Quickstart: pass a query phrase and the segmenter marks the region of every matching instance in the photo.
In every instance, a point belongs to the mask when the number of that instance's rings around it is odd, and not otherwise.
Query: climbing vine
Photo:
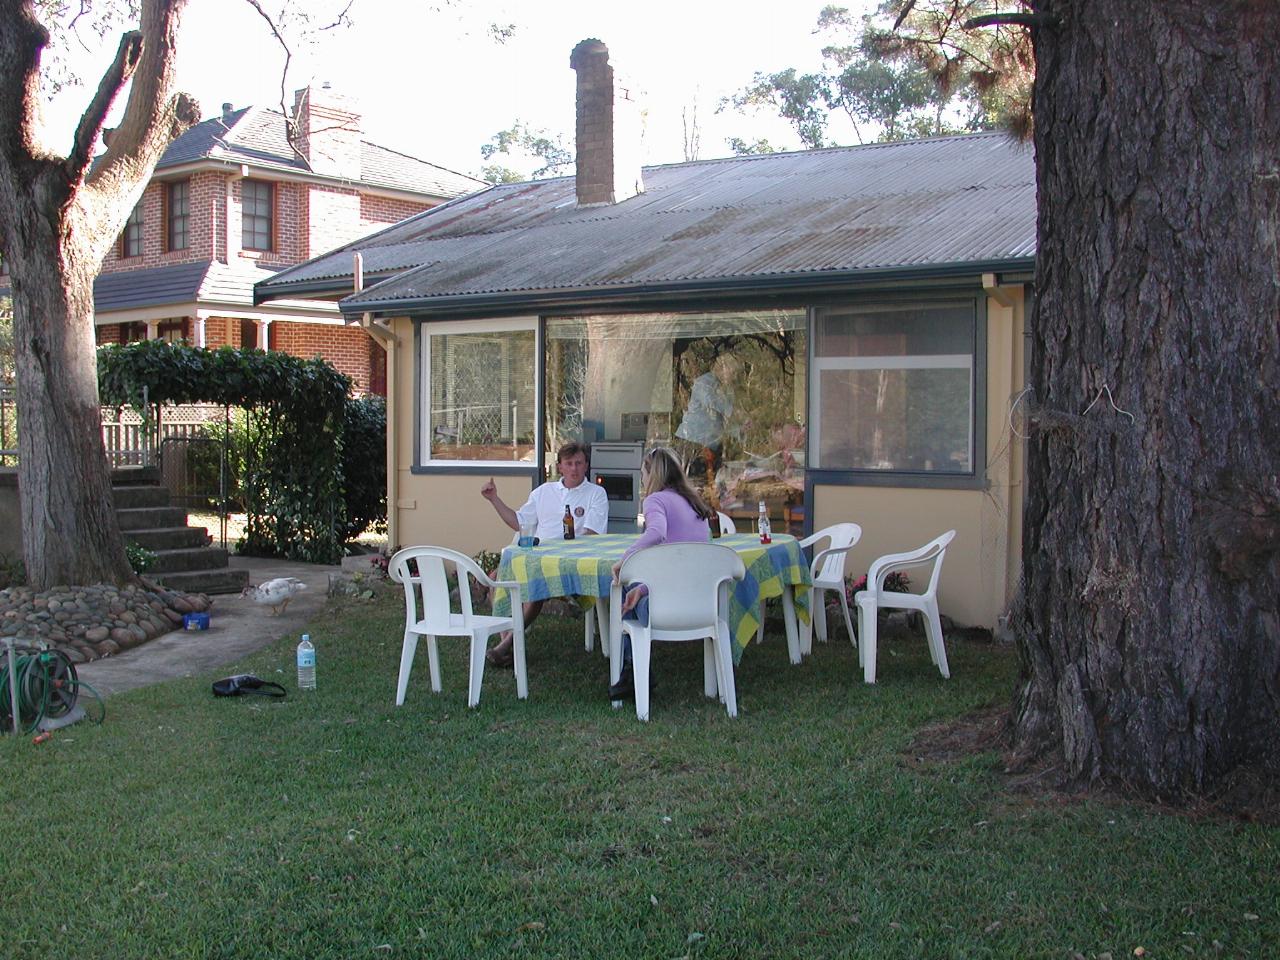
[[[134,407],[147,416],[147,405],[205,402],[245,408],[249,417],[242,486],[247,517],[240,553],[309,562],[339,563],[346,527],[342,461],[344,416],[351,380],[320,359],[305,360],[280,352],[224,347],[212,350],[151,340],[101,347],[98,354],[99,393],[103,404]]]

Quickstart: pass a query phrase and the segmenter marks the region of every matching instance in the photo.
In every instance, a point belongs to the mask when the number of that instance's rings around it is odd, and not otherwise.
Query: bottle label
[[[297,654],[297,664],[299,668],[314,667],[316,662],[315,650],[309,651],[299,651]]]

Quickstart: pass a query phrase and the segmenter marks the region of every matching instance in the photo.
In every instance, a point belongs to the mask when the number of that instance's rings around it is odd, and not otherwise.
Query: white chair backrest
[[[422,546],[405,548],[393,555],[388,566],[388,572],[392,580],[405,586],[406,616],[411,623],[420,621],[448,623],[452,611],[447,563],[454,567],[462,615],[469,620],[473,615],[470,586],[467,578],[468,574],[486,585],[492,585],[488,576],[472,559],[461,553],[441,547]]]
[[[873,588],[878,592],[883,589],[883,581],[890,572],[918,566],[933,565],[928,585],[921,595],[936,595],[940,572],[947,547],[956,535],[956,530],[950,530],[916,550],[898,554],[885,555],[876,560],[868,574],[868,588]]]
[[[734,520],[725,513],[717,511],[717,515],[720,528],[720,535],[727,536],[735,534],[737,531]]]
[[[815,551],[815,562],[823,550],[837,551],[855,545],[860,539],[862,530],[859,524],[848,522],[831,525],[817,532],[802,542],[807,546],[826,538],[829,541],[824,549]],[[830,582],[836,582],[843,579],[848,550],[833,552],[822,558],[817,568],[811,571],[814,579]]]
[[[718,615],[718,592],[720,584],[731,579],[740,579],[745,576],[745,568],[739,554],[727,547],[710,543],[668,543],[641,550],[626,560],[618,575],[623,584],[642,583],[648,586],[650,626],[655,630],[687,630],[716,623]]]

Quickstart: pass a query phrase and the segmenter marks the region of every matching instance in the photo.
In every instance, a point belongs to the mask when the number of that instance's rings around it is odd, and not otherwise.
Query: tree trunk
[[[48,186],[47,174],[25,197],[9,197],[13,229],[22,230],[25,242],[14,246],[21,258],[41,261],[42,269],[15,260],[12,269],[18,407],[22,415],[19,437],[20,497],[25,565],[29,584],[39,590],[62,584],[123,583],[136,579],[125,554],[114,508],[102,436],[98,395],[92,285],[97,266],[76,241],[78,222],[73,211],[59,211],[62,189]]]
[[[1025,672],[1015,707],[1015,746],[1025,759],[1057,749],[1076,780],[1120,783],[1166,799],[1200,791],[1240,764],[1274,762],[1280,737],[1280,481],[1276,475],[1280,421],[1278,220],[1280,216],[1280,5],[1271,0],[1176,2],[1167,0],[1042,0],[1036,11],[1057,21],[1036,31],[1035,140],[1038,176],[1039,232],[1031,369],[1033,432],[1028,451],[1024,595],[1018,634]]]

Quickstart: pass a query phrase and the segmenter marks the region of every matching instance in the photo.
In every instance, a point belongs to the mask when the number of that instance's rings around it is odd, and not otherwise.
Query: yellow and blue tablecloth
[[[570,541],[553,540],[533,548],[505,547],[496,579],[520,582],[524,600],[543,600],[561,596],[582,598],[585,607],[598,598],[609,598],[613,565],[639,537],[631,534],[587,535]],[[735,534],[713,541],[736,551],[743,561],[747,576],[731,586],[729,622],[733,638],[735,663],[758,630],[761,600],[780,597],[785,585],[798,586],[811,584],[810,569],[795,537],[778,534],[769,546],[762,545],[754,534]],[[796,591],[796,613],[805,622],[809,622],[809,591]],[[497,590],[494,599],[494,615],[505,616],[511,611],[507,591]]]

